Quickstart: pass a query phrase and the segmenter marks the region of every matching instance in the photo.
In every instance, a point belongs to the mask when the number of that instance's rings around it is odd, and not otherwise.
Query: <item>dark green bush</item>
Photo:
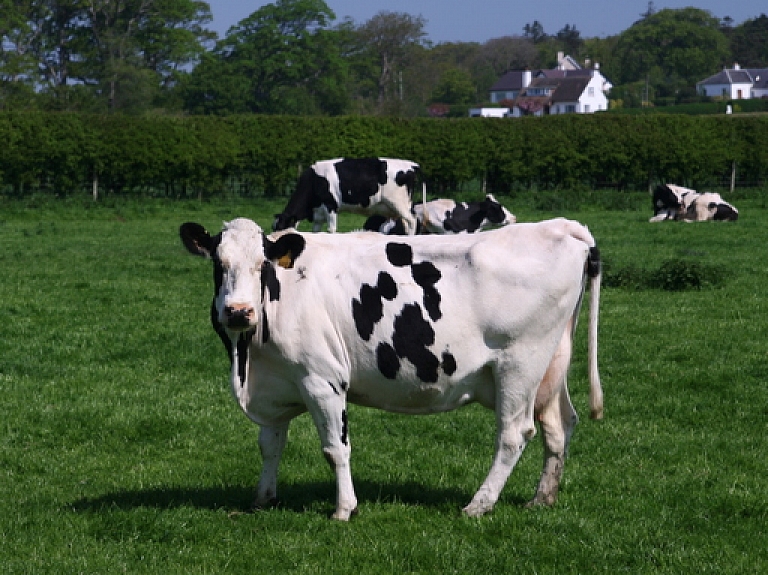
[[[603,284],[607,286],[634,290],[655,289],[667,291],[680,291],[695,290],[720,286],[724,282],[725,272],[719,267],[686,258],[677,257],[664,260],[657,269],[648,269],[632,264],[614,270],[609,262],[605,262],[603,268],[604,273]]]

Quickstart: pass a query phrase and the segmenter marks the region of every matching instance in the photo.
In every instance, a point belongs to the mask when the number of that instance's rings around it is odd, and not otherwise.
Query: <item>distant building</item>
[[[517,117],[528,115],[567,114],[568,113],[592,113],[608,109],[607,94],[613,85],[601,74],[598,63],[591,67],[583,68],[572,58],[560,52],[558,56],[558,65],[556,69],[548,70],[512,70],[503,75],[490,89],[490,103],[511,103],[508,116]]]
[[[747,99],[768,97],[768,68],[742,68],[736,63],[732,69],[725,68],[720,72],[701,81],[696,84],[698,94],[709,97],[721,97],[725,99]]]
[[[510,113],[510,108],[506,107],[480,107],[476,108],[470,108],[469,113],[469,117],[489,117],[498,118],[507,117]]]

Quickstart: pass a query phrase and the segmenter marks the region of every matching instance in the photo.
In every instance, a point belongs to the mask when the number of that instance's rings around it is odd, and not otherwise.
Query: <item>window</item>
[[[594,87],[589,87],[588,90],[588,94],[590,97],[594,97],[595,93]]]
[[[575,113],[576,111],[576,106],[572,104],[570,104],[565,106],[565,112],[568,113]]]

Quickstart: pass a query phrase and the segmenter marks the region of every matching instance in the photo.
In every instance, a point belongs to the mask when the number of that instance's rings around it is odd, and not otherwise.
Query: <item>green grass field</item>
[[[578,204],[560,197],[503,199],[522,222],[564,215],[586,223],[600,243],[609,281],[631,271],[637,278],[679,271],[704,278],[702,290],[607,286],[602,290],[600,360],[606,411],[604,421],[588,420],[585,319],[580,327],[569,387],[582,419],[573,440],[558,504],[549,509],[524,509],[539,477],[542,449],[538,436],[529,445],[492,514],[473,520],[459,514],[488,472],[494,438],[493,414],[475,406],[445,415],[410,417],[354,407],[350,408],[353,471],[361,513],[346,525],[327,520],[334,508],[335,486],[308,415],[294,420],[280,473],[281,508],[248,514],[260,465],[256,428],[238,409],[227,386],[228,360],[207,319],[212,289],[210,265],[187,254],[178,240],[178,224],[193,219],[216,231],[224,219],[248,215],[267,228],[280,205],[266,202],[177,203],[155,200],[109,201],[96,207],[87,200],[0,200],[0,572],[5,574],[402,573],[768,573],[768,224],[767,189],[735,197],[742,218],[737,223],[649,223],[650,201],[645,193],[618,198],[618,192],[586,197]],[[342,230],[361,225],[362,217],[341,215]],[[678,278],[671,288],[689,286]]]

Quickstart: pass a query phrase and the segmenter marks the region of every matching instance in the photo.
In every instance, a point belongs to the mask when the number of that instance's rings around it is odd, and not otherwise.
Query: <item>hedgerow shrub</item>
[[[582,188],[644,189],[662,180],[696,188],[728,179],[735,164],[741,181],[761,182],[768,177],[768,116],[694,116],[664,114],[634,117],[613,114],[569,115],[507,119],[484,118],[416,119],[357,117],[328,118],[248,115],[224,117],[151,117],[101,116],[69,113],[9,112],[0,115],[0,191],[19,195],[43,191],[62,195],[94,187],[103,194],[149,193],[171,197],[208,196],[223,193],[234,181],[245,194],[283,196],[292,190],[301,169],[322,158],[376,156],[408,158],[420,163],[430,193],[449,196],[468,182],[484,181],[487,191],[505,195],[520,190],[570,190]],[[541,199],[547,203],[557,202],[557,198]]]

